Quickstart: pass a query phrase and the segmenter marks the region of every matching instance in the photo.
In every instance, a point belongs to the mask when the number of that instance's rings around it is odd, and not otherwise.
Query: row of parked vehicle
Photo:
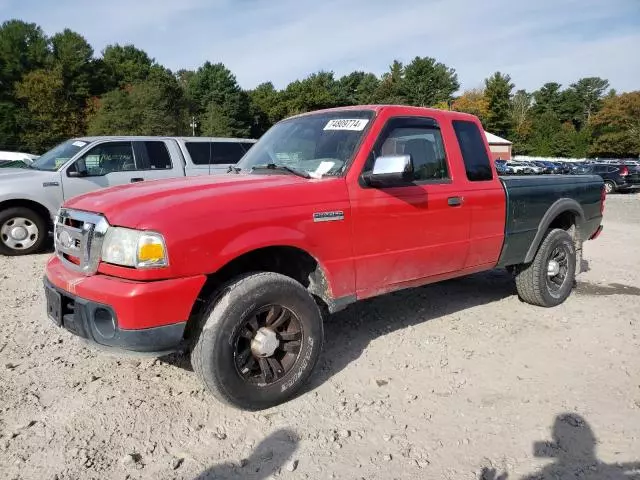
[[[536,161],[512,160],[508,161],[504,160],[496,160],[496,168],[499,173],[503,175],[554,174],[570,174],[577,167],[577,163],[572,162],[552,161]]]
[[[580,162],[546,161],[532,161],[514,160],[510,161],[495,160],[496,168],[500,175],[523,175],[556,174],[586,175],[593,174],[601,176],[604,180],[607,193],[625,192],[635,189],[640,189],[640,162],[633,160],[588,160]]]

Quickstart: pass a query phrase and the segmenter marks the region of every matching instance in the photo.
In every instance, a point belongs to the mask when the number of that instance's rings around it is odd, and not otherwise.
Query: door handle
[[[140,177],[133,177],[135,178],[131,178],[130,181],[131,183],[135,183],[144,181],[144,179]]]
[[[463,197],[449,197],[448,200],[448,205],[452,207],[461,206],[463,203]]]

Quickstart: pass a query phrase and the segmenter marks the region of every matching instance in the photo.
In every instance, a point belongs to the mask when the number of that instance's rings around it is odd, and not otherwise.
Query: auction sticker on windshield
[[[333,119],[328,122],[324,128],[324,130],[339,130],[358,131],[362,131],[368,123],[370,121],[367,119]]]

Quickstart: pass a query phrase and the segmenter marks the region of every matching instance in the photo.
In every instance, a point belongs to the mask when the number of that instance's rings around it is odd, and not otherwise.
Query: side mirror
[[[364,176],[364,180],[368,185],[376,187],[391,186],[405,184],[412,180],[414,172],[413,162],[410,155],[396,155],[394,156],[381,156],[376,158],[374,164],[372,172]]]
[[[67,170],[67,176],[73,178],[85,177],[88,176],[88,172],[85,167],[83,162],[79,161],[70,166]]]

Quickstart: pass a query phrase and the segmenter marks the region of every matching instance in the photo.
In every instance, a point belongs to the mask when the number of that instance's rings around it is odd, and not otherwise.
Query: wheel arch
[[[44,205],[34,200],[23,198],[16,199],[11,199],[0,201],[0,212],[10,208],[22,207],[31,209],[43,217],[49,229],[53,229],[53,221],[49,209]]]
[[[532,261],[542,242],[547,231],[551,228],[560,228],[569,232],[577,243],[582,241],[581,232],[585,219],[584,211],[580,204],[575,200],[567,198],[562,198],[551,205],[542,218],[538,227],[536,235],[527,252],[525,259],[525,264]]]
[[[333,294],[329,278],[326,270],[317,258],[302,248],[290,245],[273,245],[248,250],[236,256],[214,272],[208,275],[205,283],[198,295],[190,316],[189,324],[197,323],[203,308],[214,294],[223,286],[235,278],[254,272],[270,272],[279,273],[295,280],[302,284],[313,297],[322,309],[329,312],[336,312],[351,302],[346,299],[336,299]],[[187,336],[191,330],[188,325]]]

